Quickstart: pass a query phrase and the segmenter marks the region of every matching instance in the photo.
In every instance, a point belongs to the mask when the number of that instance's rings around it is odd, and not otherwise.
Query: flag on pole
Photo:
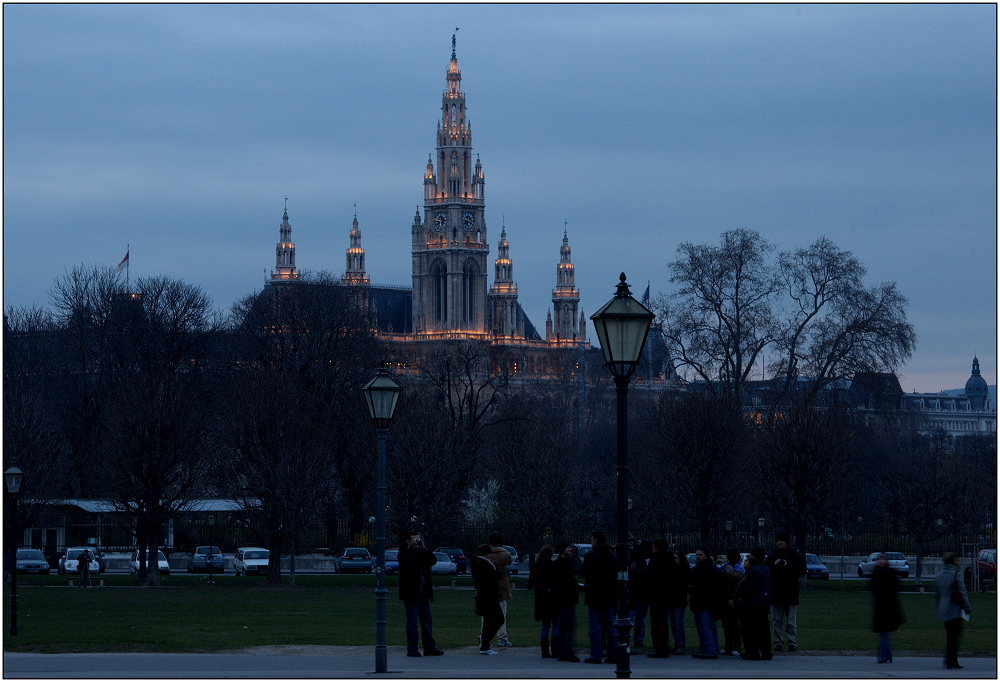
[[[644,306],[649,304],[650,290],[650,285],[648,281],[646,289],[642,297],[641,302]]]
[[[120,272],[127,267],[129,259],[129,250],[127,250],[126,254],[117,267],[117,272],[121,273]]]

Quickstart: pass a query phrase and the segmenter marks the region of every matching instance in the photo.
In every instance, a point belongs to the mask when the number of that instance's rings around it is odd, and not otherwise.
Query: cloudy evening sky
[[[639,295],[650,281],[652,294],[672,292],[667,265],[681,242],[717,243],[721,232],[737,227],[758,230],[781,251],[828,237],[866,263],[869,284],[893,279],[910,302],[909,316],[919,336],[915,354],[899,372],[904,390],[932,391],[963,387],[976,352],[988,383],[996,384],[996,6],[975,5],[4,5],[4,15],[4,306],[46,305],[53,280],[76,263],[116,265],[131,244],[131,278],[165,274],[203,286],[220,310],[261,287],[272,266],[285,195],[300,269],[342,272],[355,203],[373,283],[410,286],[410,224],[422,199],[424,166],[434,146],[452,34],[458,25],[458,56],[476,151],[485,168],[491,275],[501,223],[506,224],[522,306],[536,326],[544,329],[565,221],[587,316],[611,297],[622,269]]]

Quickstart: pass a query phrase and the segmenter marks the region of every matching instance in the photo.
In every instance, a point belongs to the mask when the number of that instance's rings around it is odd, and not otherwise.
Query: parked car
[[[817,555],[808,553],[805,556],[807,578],[811,579],[828,580],[830,577],[828,567],[821,561]]]
[[[577,556],[582,560],[585,556],[585,555],[593,550],[592,544],[588,543],[573,543],[577,549]]]
[[[157,561],[160,575],[170,575],[170,569],[168,561],[162,550],[158,550],[158,559]],[[134,550],[129,561],[129,570],[130,574],[137,575],[139,571],[139,550]]]
[[[440,547],[433,551],[438,552],[445,552],[456,565],[458,573],[466,574],[468,568],[468,561],[466,556],[460,547]]]
[[[16,573],[25,573],[50,574],[50,568],[44,553],[39,549],[35,549],[26,548],[16,550]]]
[[[89,550],[92,560],[90,566],[91,575],[99,575],[102,571],[102,566],[101,561],[102,555],[96,547],[92,546],[77,546],[75,547],[69,547],[64,554],[59,560],[59,567],[58,572],[61,574],[76,573],[80,572],[78,565],[77,558],[85,550]]]
[[[889,566],[902,578],[907,578],[909,574],[909,570],[908,561],[902,553],[896,552],[884,552],[888,557]],[[876,565],[878,556],[883,552],[873,552],[863,561],[858,565],[858,577],[870,577],[872,571]]]
[[[374,560],[368,549],[356,547],[349,547],[344,550],[340,557],[338,557],[335,563],[335,572],[340,573],[347,573],[351,572],[362,573],[373,573]]]
[[[207,572],[210,568],[214,572],[221,572],[224,568],[224,560],[221,549],[216,546],[198,546],[192,555],[187,568],[187,572],[199,572],[203,571]]]
[[[979,575],[979,586],[973,586],[974,573],[971,566],[965,568],[964,577],[968,590],[977,588],[985,593],[986,590],[986,583],[996,581],[996,561],[997,549],[984,549],[979,552],[976,559],[978,565]]]
[[[398,556],[399,549],[385,549],[385,571],[387,575],[395,575],[399,571]]]
[[[257,547],[242,547],[237,549],[234,561],[234,567],[236,575],[246,576],[252,574],[265,574],[267,571],[270,553],[268,549]]]
[[[433,553],[438,562],[431,566],[431,573],[437,575],[457,575],[457,567],[446,552],[433,552]]]
[[[511,546],[507,545],[503,545],[503,548],[507,550],[511,555],[512,562],[508,567],[508,573],[514,575],[518,574],[520,567],[520,559],[516,550]]]

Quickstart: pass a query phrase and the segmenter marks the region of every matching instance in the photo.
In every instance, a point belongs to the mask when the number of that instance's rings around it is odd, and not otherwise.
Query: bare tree
[[[688,366],[700,380],[731,393],[740,394],[762,350],[776,338],[778,330],[773,308],[778,282],[766,259],[773,248],[758,232],[740,229],[723,232],[719,246],[684,243],[677,248],[679,259],[669,264],[671,280],[680,286],[671,298],[661,298],[656,305],[666,341],[679,369]]]
[[[663,397],[655,419],[644,435],[641,448],[644,454],[639,461],[646,487],[658,488],[665,499],[670,499],[698,525],[702,541],[708,543],[721,517],[742,489],[739,485],[747,453],[745,420],[738,401],[731,394],[706,392]]]
[[[771,370],[783,378],[786,393],[794,387],[800,374],[811,379],[808,397],[813,398],[829,384],[839,379],[848,379],[858,372],[894,372],[911,354],[916,342],[915,333],[906,316],[907,301],[897,290],[893,281],[868,288],[862,282],[867,269],[849,252],[843,251],[827,238],[821,238],[808,248],[782,253],[779,258],[778,270],[789,304],[776,345],[782,355]]]
[[[843,507],[850,505],[859,488],[853,484],[856,466],[854,434],[857,428],[851,416],[843,406],[829,405],[818,407],[800,398],[761,411],[762,423],[758,429],[757,462],[760,468],[760,490],[763,494],[763,506],[768,509],[776,525],[790,527],[794,532],[798,549],[804,553],[808,531],[822,524],[832,523]]]

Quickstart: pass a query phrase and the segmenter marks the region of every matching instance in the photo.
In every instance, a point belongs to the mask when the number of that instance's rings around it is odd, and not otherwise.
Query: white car
[[[269,550],[264,548],[256,547],[243,547],[237,549],[234,562],[234,566],[236,575],[264,574],[267,572],[269,560]]]
[[[162,575],[170,575],[170,570],[169,563],[162,550],[158,550],[158,562],[159,573]],[[139,571],[139,567],[140,563],[139,558],[139,550],[135,550],[132,554],[129,563],[129,568],[130,574],[137,575]]]
[[[900,578],[908,578],[909,572],[908,561],[902,553],[896,552],[884,552],[887,556],[889,567],[893,569]],[[863,561],[858,565],[858,577],[870,577],[873,570],[877,564],[878,557],[882,552],[873,552]]]
[[[432,574],[457,575],[457,566],[451,559],[447,553],[443,552],[433,552],[434,555],[437,561],[431,568]]]
[[[80,572],[77,559],[85,550],[89,551],[91,557],[90,570],[91,575],[100,575],[102,568],[99,559],[99,555],[95,547],[76,546],[67,548],[64,556],[59,559],[59,573],[64,574]]]

